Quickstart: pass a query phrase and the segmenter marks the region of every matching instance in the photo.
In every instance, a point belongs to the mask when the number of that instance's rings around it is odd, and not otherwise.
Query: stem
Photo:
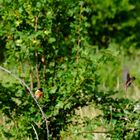
[[[38,26],[38,17],[36,15],[35,20],[35,32],[37,32]]]
[[[47,136],[47,140],[49,140],[49,133],[48,122],[46,116],[38,102],[35,97],[33,93],[30,89],[28,85],[21,79],[10,71],[0,66],[0,70],[1,70],[7,73],[13,77],[20,82],[22,86],[26,87],[26,88],[29,92],[31,96],[35,102],[39,109],[41,113],[43,118],[44,118],[46,125]]]
[[[33,76],[31,70],[30,71],[30,88],[32,92],[33,90]]]
[[[39,68],[38,63],[38,52],[36,50],[35,53],[36,63],[35,68],[37,81],[37,87],[40,88],[40,84],[39,73],[38,66]],[[35,32],[37,32],[38,28],[38,17],[36,15],[35,20]]]
[[[31,124],[35,133],[36,137],[37,140],[39,140],[39,138],[36,130],[33,124]]]
[[[41,59],[43,66],[43,77],[45,83],[46,81],[46,63],[45,56],[43,54]]]
[[[37,87],[40,88],[40,84],[41,86],[39,76],[38,63],[38,55],[37,51],[35,52],[36,62],[35,69],[37,81]]]
[[[32,92],[34,88],[33,83],[33,72],[32,67],[30,63],[28,63],[30,69],[29,70],[30,82],[30,89]]]
[[[77,134],[90,133],[110,133],[114,131],[82,131],[84,132],[75,133]]]
[[[81,11],[82,7],[82,4],[80,8],[80,12],[79,17],[80,15],[79,19],[79,23],[77,31],[78,35],[77,47],[76,60],[77,64],[79,62],[79,58],[80,48],[81,41],[80,36],[80,30],[81,22],[82,10]]]

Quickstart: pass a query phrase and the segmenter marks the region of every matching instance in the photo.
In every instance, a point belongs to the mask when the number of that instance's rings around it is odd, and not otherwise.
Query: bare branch
[[[39,70],[38,61],[38,51],[36,49],[35,54],[36,62],[35,69],[37,81],[37,87],[40,88],[40,82],[39,76],[39,72],[38,68]],[[39,31],[38,30],[38,16],[36,16],[35,19],[35,32]],[[36,41],[36,38],[35,39]]]
[[[31,69],[30,70],[30,88],[32,92],[33,90],[33,75]]]
[[[0,70],[1,70],[7,73],[13,77],[20,82],[22,86],[26,87],[30,94],[33,99],[37,105],[42,115],[42,117],[43,117],[46,124],[47,138],[47,140],[49,140],[49,133],[48,122],[46,116],[38,102],[35,97],[33,93],[30,89],[28,85],[21,79],[10,71],[6,69],[5,68],[0,66]]]
[[[36,137],[37,140],[39,140],[39,138],[36,130],[33,124],[31,124],[35,133]]]

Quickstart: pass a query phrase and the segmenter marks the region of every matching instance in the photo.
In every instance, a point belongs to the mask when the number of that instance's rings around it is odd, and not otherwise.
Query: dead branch
[[[13,77],[20,82],[22,86],[26,87],[26,88],[29,92],[31,96],[37,105],[42,115],[42,117],[43,117],[46,124],[47,138],[47,140],[49,140],[49,133],[48,122],[46,116],[38,102],[35,97],[33,93],[30,89],[28,85],[21,79],[10,71],[1,66],[0,65],[0,70],[1,70],[7,73]]]

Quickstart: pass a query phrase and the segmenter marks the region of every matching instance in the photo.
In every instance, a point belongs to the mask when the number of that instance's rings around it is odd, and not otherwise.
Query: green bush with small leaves
[[[129,67],[131,73],[135,76],[140,77],[138,68],[139,64],[139,19],[139,1],[125,0],[117,0],[113,1],[109,0],[82,0],[73,1],[67,0],[39,0],[28,1],[22,0],[15,1],[7,0],[8,1],[0,0],[0,65],[14,74],[27,84],[34,93],[39,87],[43,88],[43,98],[39,99],[38,103],[45,114],[48,122],[49,134],[49,139],[83,139],[87,140],[96,139],[105,139],[119,140],[124,139],[129,140],[133,139],[138,140],[140,135],[139,122],[139,104],[138,100],[139,86],[139,78],[136,78],[135,83],[125,91],[124,86],[124,82],[122,79],[122,72],[125,67]],[[12,77],[12,74],[8,75],[0,70],[0,110],[0,125],[0,139],[22,140],[29,139],[47,139],[47,131],[43,117],[36,103],[31,96],[29,91],[18,81]]]

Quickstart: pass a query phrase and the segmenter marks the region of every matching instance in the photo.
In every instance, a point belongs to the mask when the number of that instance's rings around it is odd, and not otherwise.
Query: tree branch
[[[22,86],[26,87],[26,88],[29,92],[31,96],[37,105],[42,115],[42,117],[43,117],[46,124],[47,138],[47,140],[49,140],[49,133],[48,122],[46,116],[38,102],[35,97],[33,93],[30,89],[28,85],[21,79],[10,71],[0,66],[0,70],[1,70],[7,73],[13,77],[20,82]]]
[[[38,52],[39,51],[35,50],[35,54],[36,62],[35,68],[37,81],[37,87],[40,88],[40,81],[39,76],[39,72],[38,67],[39,69],[38,62]],[[38,28],[38,16],[36,16],[35,19],[35,32],[37,32]]]
[[[39,138],[36,130],[33,124],[31,124],[35,133],[36,137],[37,140],[39,140]]]

